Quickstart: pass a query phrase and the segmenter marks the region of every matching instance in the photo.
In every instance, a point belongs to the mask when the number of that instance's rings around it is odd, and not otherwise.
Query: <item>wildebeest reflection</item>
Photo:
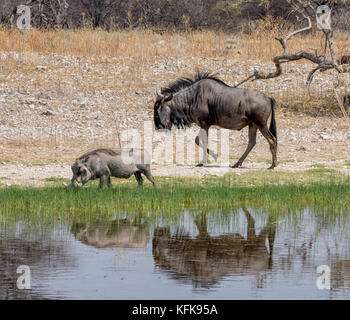
[[[93,246],[97,248],[144,248],[148,244],[149,238],[149,231],[147,223],[140,224],[137,222],[132,222],[127,219],[122,219],[120,220],[115,220],[108,224],[98,224],[91,226],[84,223],[75,223],[72,228],[72,231],[76,239],[87,245]]]
[[[175,279],[190,279],[196,287],[209,287],[226,275],[251,274],[257,274],[262,271],[269,269],[271,265],[274,240],[275,236],[275,225],[271,223],[270,217],[266,226],[261,230],[260,234],[256,235],[255,228],[255,222],[253,218],[247,210],[243,209],[247,219],[248,230],[246,239],[238,233],[222,235],[214,237],[210,236],[207,231],[206,216],[203,214],[200,220],[195,221],[199,234],[195,239],[186,234],[179,234],[171,235],[169,229],[163,228],[156,230],[153,239],[153,254],[156,266],[169,271]],[[266,239],[268,239],[269,245],[269,251],[266,246]]]

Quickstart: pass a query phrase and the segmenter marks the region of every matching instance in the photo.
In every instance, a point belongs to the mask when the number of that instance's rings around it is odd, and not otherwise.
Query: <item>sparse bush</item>
[[[270,16],[274,18],[282,18],[286,21],[298,24],[301,22],[296,19],[297,14],[292,12],[291,0],[126,0],[66,0],[69,6],[63,21],[60,22],[60,26],[73,29],[90,27],[111,30],[137,28],[147,28],[172,29],[191,30],[207,29],[228,31],[247,30],[258,21]],[[60,6],[58,0],[32,0],[30,4],[33,11],[32,26],[40,28],[49,28],[56,25],[51,5],[55,7]],[[329,1],[313,1],[320,4],[325,3],[332,5],[337,28],[343,30],[350,30],[348,22],[350,5],[350,0],[331,0]],[[10,20],[17,5],[26,3],[26,0],[2,0],[0,4],[0,22],[4,24],[10,24]],[[42,3],[42,13],[41,15],[38,11],[38,3]],[[42,20],[43,13],[47,21]]]

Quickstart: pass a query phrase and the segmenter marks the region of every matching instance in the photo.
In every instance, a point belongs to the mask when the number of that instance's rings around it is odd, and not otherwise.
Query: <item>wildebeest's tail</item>
[[[275,137],[277,141],[277,129],[275,117],[275,110],[274,110],[276,102],[274,98],[270,98],[271,102],[271,121],[269,130]]]

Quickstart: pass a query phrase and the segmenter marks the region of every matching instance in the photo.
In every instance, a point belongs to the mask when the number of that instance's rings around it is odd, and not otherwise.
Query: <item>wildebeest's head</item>
[[[164,129],[171,130],[172,125],[171,118],[171,110],[169,104],[173,98],[173,95],[171,94],[167,96],[162,95],[158,93],[157,92],[157,96],[156,101],[154,105],[154,122],[156,130]]]
[[[73,173],[73,177],[71,181],[71,187],[75,187],[83,185],[89,181],[92,175],[90,171],[83,162],[79,159],[78,158],[74,164],[73,164],[71,168]]]

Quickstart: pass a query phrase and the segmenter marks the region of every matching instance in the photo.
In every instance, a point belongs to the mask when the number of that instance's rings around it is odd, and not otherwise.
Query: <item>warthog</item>
[[[72,227],[72,231],[76,239],[84,243],[84,244],[98,248],[145,248],[149,241],[149,227],[147,222],[141,223],[138,221],[131,221],[127,219],[114,220],[110,223],[96,223],[96,225],[91,225],[84,223],[74,223]]]
[[[186,78],[177,80],[161,90],[161,94],[158,94],[154,107],[154,121],[156,129],[171,129],[173,125],[179,128],[188,127],[193,123],[197,124],[201,129],[204,134],[204,144],[197,135],[195,142],[205,150],[202,163],[198,164],[200,166],[207,162],[207,153],[213,156],[213,152],[207,148],[208,133],[210,126],[218,126],[227,129],[236,130],[240,130],[249,125],[249,142],[246,151],[233,167],[240,167],[247,156],[256,144],[256,138],[257,130],[259,130],[269,143],[272,156],[272,166],[268,169],[273,169],[277,164],[277,134],[275,116],[274,110],[275,100],[258,91],[230,87],[222,81],[209,73],[200,73],[199,71],[194,79]],[[267,121],[271,114],[271,123],[269,128],[267,125]]]
[[[152,182],[153,186],[157,186],[155,180],[151,173],[150,162],[150,158],[148,154],[145,150],[132,148],[130,149],[113,150],[109,149],[97,149],[87,153],[78,158],[72,166],[73,177],[71,181],[71,186],[76,187],[84,184],[91,180],[99,178],[101,188],[107,183],[110,188],[111,184],[111,176],[121,178],[128,178],[134,174],[140,187],[143,183],[142,173],[148,180]]]

